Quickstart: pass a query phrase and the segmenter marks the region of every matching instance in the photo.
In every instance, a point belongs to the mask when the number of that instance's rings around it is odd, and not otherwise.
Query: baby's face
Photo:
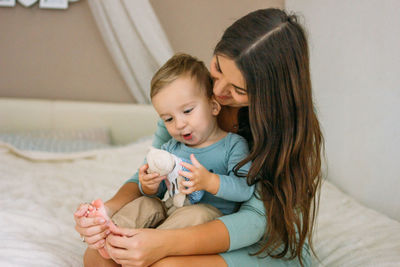
[[[215,100],[208,99],[204,91],[205,89],[199,88],[197,81],[187,76],[182,76],[170,84],[163,88],[151,99],[154,107],[164,122],[168,131],[173,138],[192,147],[200,147],[207,146],[208,141],[214,132],[217,126],[216,116],[218,115],[219,109]]]

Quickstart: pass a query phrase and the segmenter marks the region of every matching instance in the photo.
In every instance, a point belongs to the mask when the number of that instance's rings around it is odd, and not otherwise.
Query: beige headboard
[[[158,116],[151,105],[127,104],[102,103],[98,102],[83,102],[48,100],[7,98],[0,98],[0,132],[46,129],[82,129],[98,127],[106,127],[110,129],[113,144],[125,144],[133,141],[139,138],[153,134],[156,128],[156,123]]]

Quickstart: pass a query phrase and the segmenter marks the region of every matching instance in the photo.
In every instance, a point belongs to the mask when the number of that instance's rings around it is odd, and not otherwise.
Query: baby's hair
[[[180,77],[186,75],[191,78],[194,78],[199,85],[200,89],[205,91],[207,97],[211,98],[212,94],[212,79],[208,70],[203,62],[194,57],[187,54],[181,53],[177,53],[172,57],[156,72],[151,81],[151,88],[150,97],[152,98],[158,93],[166,86],[170,84]]]

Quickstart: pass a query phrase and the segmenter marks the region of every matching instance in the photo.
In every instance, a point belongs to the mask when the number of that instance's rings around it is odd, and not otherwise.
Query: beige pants
[[[171,207],[170,203],[164,203],[159,199],[142,196],[125,205],[112,217],[112,221],[118,226],[126,228],[147,228],[170,229],[174,229],[197,225],[213,220],[223,215],[217,208],[207,204],[200,204],[190,205],[175,209],[174,207]]]

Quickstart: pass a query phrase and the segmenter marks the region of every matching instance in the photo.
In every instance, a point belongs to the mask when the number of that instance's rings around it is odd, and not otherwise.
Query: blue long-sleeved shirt
[[[230,246],[229,251],[230,251],[249,246],[260,240],[264,234],[266,227],[266,221],[265,210],[262,202],[253,194],[249,200],[243,203],[237,212],[232,214],[223,216],[219,218],[225,225],[228,230],[230,238]],[[168,142],[172,137],[169,134],[162,120],[160,119],[157,124],[157,129],[154,135],[152,147],[159,148],[164,144]],[[138,173],[136,173],[126,182],[134,182],[139,184]]]
[[[190,159],[190,154],[194,154],[197,160],[209,171],[219,175],[220,183],[219,189],[216,195],[206,192],[199,203],[208,204],[212,205],[220,210],[224,214],[230,214],[237,211],[241,203],[250,199],[254,191],[254,186],[248,186],[245,177],[237,177],[233,170],[236,164],[248,155],[248,146],[246,140],[237,134],[229,133],[225,137],[215,143],[203,148],[193,148],[189,147],[184,144],[173,139],[162,145],[161,149],[165,150],[181,158],[186,159]],[[157,196],[162,198],[167,189],[164,180],[160,185]],[[251,163],[247,163],[238,171],[246,175]]]

